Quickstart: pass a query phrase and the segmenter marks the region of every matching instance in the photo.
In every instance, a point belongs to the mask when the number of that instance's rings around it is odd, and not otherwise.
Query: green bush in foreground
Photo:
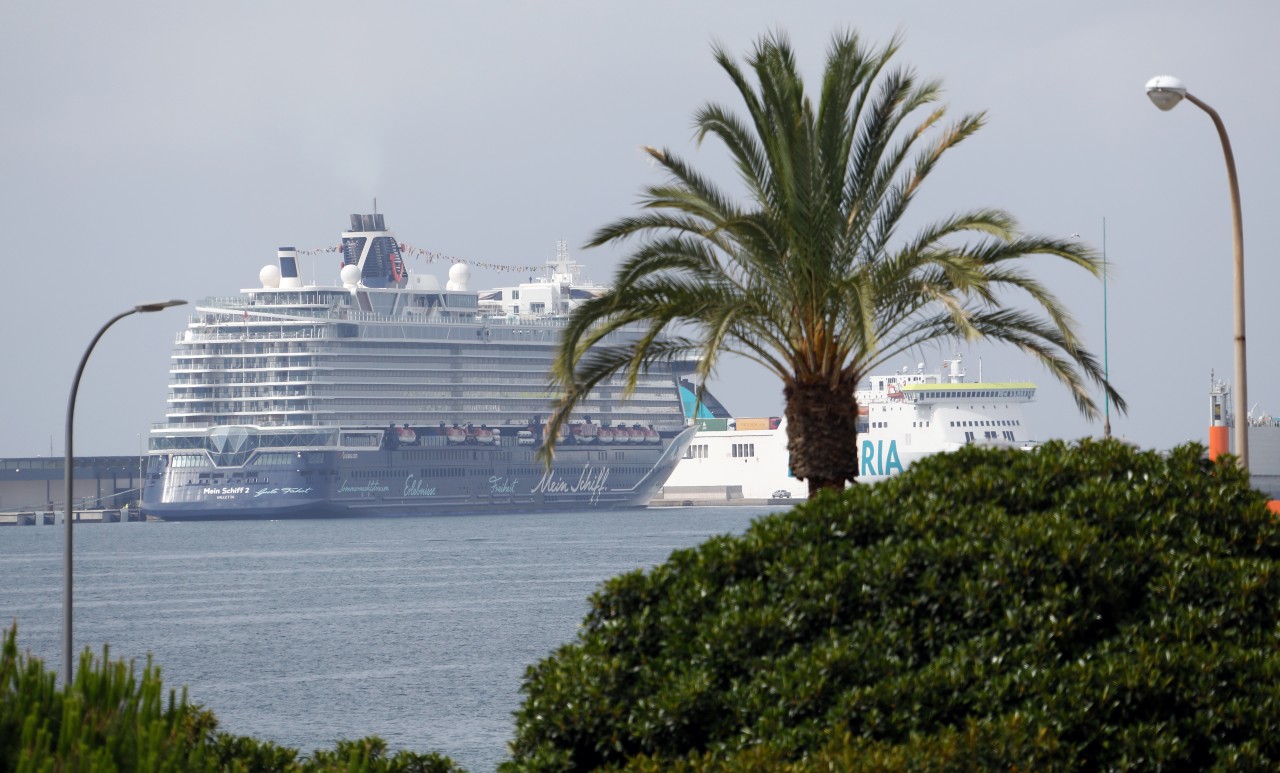
[[[55,673],[45,671],[43,661],[18,653],[15,624],[5,634],[0,653],[0,770],[18,773],[52,771],[237,771],[305,773],[328,771],[383,773],[462,773],[448,758],[433,754],[421,755],[403,751],[388,757],[385,742],[376,737],[337,743],[334,750],[318,750],[308,759],[300,759],[297,750],[250,738],[216,732],[217,720],[211,712],[188,702],[185,687],[180,698],[171,689],[165,701],[159,668],[148,661],[139,679],[132,664],[110,661],[107,647],[98,662],[87,649],[82,655],[70,690],[57,689]]]
[[[528,670],[508,770],[651,770],[1254,770],[1280,767],[1280,562],[1280,529],[1243,471],[1205,462],[1199,445],[1180,446],[1165,457],[1116,442],[1051,443],[1032,453],[971,448],[926,459],[890,481],[821,497],[757,522],[741,537],[720,537],[675,554],[662,566],[613,578],[595,594],[578,640]]]

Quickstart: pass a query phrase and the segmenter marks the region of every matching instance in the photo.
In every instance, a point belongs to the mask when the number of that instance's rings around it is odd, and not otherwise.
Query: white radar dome
[[[461,263],[456,263],[449,268],[449,289],[453,290],[464,291],[466,290],[471,277],[471,271],[468,265]]]
[[[270,289],[274,289],[279,287],[281,276],[279,267],[273,264],[268,264],[261,269],[259,275],[260,282],[264,288]]]
[[[349,264],[344,266],[340,272],[340,279],[345,286],[350,287],[354,287],[358,284],[360,277],[360,270],[358,266]]]

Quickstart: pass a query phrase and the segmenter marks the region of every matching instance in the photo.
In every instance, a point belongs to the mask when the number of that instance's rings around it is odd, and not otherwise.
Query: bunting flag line
[[[517,273],[536,273],[544,270],[548,266],[511,265],[490,263],[459,258],[402,243],[398,245],[402,255],[422,258],[425,263],[441,262],[460,263],[493,271]],[[341,245],[320,248],[296,249],[298,255],[316,255],[324,253],[342,253]]]

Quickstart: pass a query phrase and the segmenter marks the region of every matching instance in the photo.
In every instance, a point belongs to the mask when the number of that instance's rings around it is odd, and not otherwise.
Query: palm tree
[[[696,138],[717,137],[729,151],[746,191],[733,197],[667,150],[644,149],[669,175],[667,183],[645,188],[641,213],[600,228],[588,247],[639,237],[639,244],[619,268],[610,292],[577,308],[564,332],[551,378],[562,396],[549,422],[552,434],[595,385],[621,372],[632,390],[645,365],[659,360],[692,359],[702,384],[725,352],[756,361],[782,380],[792,470],[815,492],[856,480],[856,388],[877,366],[929,342],[990,340],[1009,343],[1033,355],[1070,390],[1080,411],[1093,420],[1099,413],[1085,380],[1099,384],[1122,412],[1125,403],[1106,381],[1095,357],[1081,346],[1069,315],[1055,296],[1022,268],[1027,257],[1051,255],[1100,275],[1097,256],[1075,241],[1020,234],[1013,218],[1001,209],[976,209],[945,217],[906,239],[897,234],[908,207],[944,153],[980,129],[985,114],[970,114],[945,124],[938,81],[921,81],[910,68],[888,69],[900,38],[877,50],[866,49],[853,31],[833,37],[816,110],[804,88],[789,41],[781,32],[760,38],[747,61],[755,83],[720,45],[713,52],[745,102],[746,119],[717,104],[707,104],[695,114]],[[647,333],[628,344],[601,344],[610,331],[639,322]],[[1015,297],[1033,311],[1007,303]]]

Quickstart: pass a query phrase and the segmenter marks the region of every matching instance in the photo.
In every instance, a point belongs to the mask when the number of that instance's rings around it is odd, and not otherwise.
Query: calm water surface
[[[700,543],[711,535],[742,532],[753,518],[779,508],[664,508],[639,511],[361,520],[80,525],[75,529],[75,649],[110,647],[112,659],[155,657],[167,687],[188,686],[191,699],[215,711],[224,730],[310,751],[331,747],[335,739],[380,735],[395,749],[443,752],[472,771],[491,771],[505,757],[525,668],[574,638],[591,593],[605,578],[665,561],[672,550]],[[18,646],[40,656],[55,670],[61,663],[62,527],[5,527],[0,533],[0,622],[19,621]]]

